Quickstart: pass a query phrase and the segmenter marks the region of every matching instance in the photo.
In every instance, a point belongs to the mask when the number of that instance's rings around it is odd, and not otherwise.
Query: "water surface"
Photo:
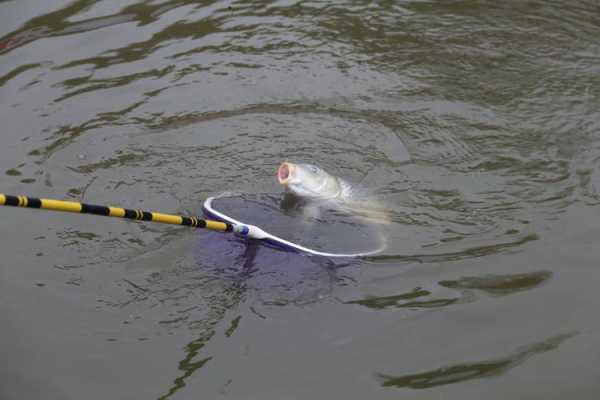
[[[229,190],[258,195],[281,196],[274,174],[280,161],[309,161],[370,191],[391,209],[392,223],[383,228],[389,245],[383,253],[366,259],[342,262],[300,256],[230,238],[179,228],[28,210],[0,209],[0,229],[3,234],[0,285],[1,347],[0,398],[123,398],[138,399],[237,398],[256,399],[307,398],[390,399],[455,398],[595,398],[599,390],[597,298],[600,185],[599,151],[600,145],[600,7],[594,1],[378,1],[301,2],[297,1],[54,1],[10,0],[0,2],[0,192],[66,199],[176,213],[198,214],[204,198]]]

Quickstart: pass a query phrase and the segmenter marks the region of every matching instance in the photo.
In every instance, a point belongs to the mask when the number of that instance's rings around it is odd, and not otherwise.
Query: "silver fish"
[[[359,216],[372,222],[387,224],[390,220],[388,210],[383,207],[375,200],[364,195],[363,191],[354,188],[351,184],[344,180],[328,173],[319,167],[311,164],[297,164],[283,161],[277,172],[278,181],[295,195],[309,201],[310,206],[305,208],[307,216],[318,217],[318,206],[332,206],[345,212]]]

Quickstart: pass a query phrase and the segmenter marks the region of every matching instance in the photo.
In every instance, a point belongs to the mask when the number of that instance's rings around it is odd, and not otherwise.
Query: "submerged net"
[[[381,234],[377,225],[366,222],[355,216],[342,212],[334,207],[323,205],[317,208],[313,203],[304,201],[290,194],[279,195],[257,194],[216,197],[205,203],[204,211],[207,216],[213,218],[219,218],[214,211],[243,223],[256,226],[274,236],[268,242],[276,246],[287,247],[283,241],[287,241],[318,252],[324,252],[350,256],[373,252],[382,249]]]

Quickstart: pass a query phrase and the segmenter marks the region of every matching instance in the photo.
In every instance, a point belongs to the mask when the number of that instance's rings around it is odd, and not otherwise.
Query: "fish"
[[[264,229],[282,239],[322,252],[357,257],[375,255],[387,249],[387,240],[379,223],[387,217],[381,212],[379,203],[360,188],[311,164],[298,164],[287,162],[282,163],[277,172],[278,181],[287,189],[283,197],[273,194],[245,194],[226,192],[214,197],[215,209],[230,217]],[[219,275],[226,275],[239,281],[240,287],[256,291],[267,302],[272,297],[278,302],[306,302],[317,301],[330,294],[332,277],[337,269],[350,265],[349,257],[332,257],[328,256],[308,257],[295,251],[283,251],[278,246],[262,245],[261,241],[247,240],[243,237],[204,230],[198,230],[202,245],[195,250],[197,263]],[[343,211],[342,216],[329,214],[321,219],[325,223],[318,223],[316,212],[325,207]],[[352,218],[347,218],[346,212],[355,215],[372,217],[376,214],[375,224],[362,224]],[[313,222],[304,224],[308,211]],[[205,215],[210,218],[214,217],[204,209]],[[296,214],[300,211],[300,219]]]
[[[279,166],[277,173],[277,178],[280,184],[284,186],[288,192],[306,201],[308,205],[304,207],[306,217],[318,218],[320,207],[330,207],[359,217],[370,222],[381,224],[389,224],[391,219],[389,210],[375,199],[367,194],[365,190],[356,187],[345,180],[329,173],[316,165],[305,163],[293,163],[286,161]]]

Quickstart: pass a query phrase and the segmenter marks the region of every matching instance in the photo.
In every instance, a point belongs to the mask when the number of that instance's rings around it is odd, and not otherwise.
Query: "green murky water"
[[[600,7],[596,1],[314,1],[51,1],[0,0],[0,192],[197,215],[204,198],[226,191],[280,195],[274,172],[281,161],[310,161],[375,193],[392,211],[392,223],[384,228],[389,246],[381,255],[345,264],[308,258],[179,228],[28,210],[0,209],[0,315],[1,333],[0,399],[178,399],[201,398],[286,399],[328,398],[417,399],[595,398],[600,390],[598,301],[600,218]]]

